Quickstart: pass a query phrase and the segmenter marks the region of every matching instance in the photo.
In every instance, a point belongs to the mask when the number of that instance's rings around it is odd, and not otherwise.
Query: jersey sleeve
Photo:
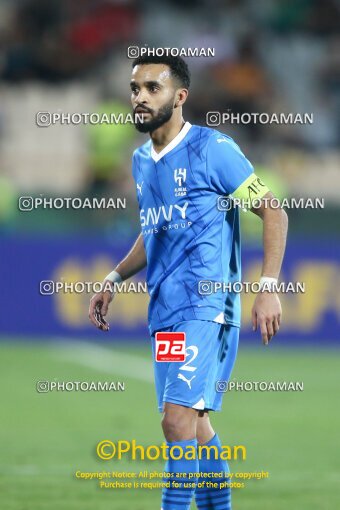
[[[137,163],[137,151],[136,149],[133,153],[132,160],[132,175],[135,181],[136,181],[137,167],[136,169]]]
[[[254,183],[256,182],[255,194],[257,198],[262,198],[269,190],[255,174],[253,166],[244,155],[238,146],[232,139],[221,134],[214,134],[209,139],[207,146],[207,172],[210,186],[218,193],[224,195],[230,195],[234,198],[246,199],[253,198],[249,196],[249,187],[254,187]]]

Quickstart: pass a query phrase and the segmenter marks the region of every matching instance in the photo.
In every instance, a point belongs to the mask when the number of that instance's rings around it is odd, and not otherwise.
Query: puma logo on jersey
[[[142,187],[144,182],[143,180],[141,184],[138,184],[137,182],[137,189],[140,193],[141,196],[142,194]]]
[[[217,143],[226,142],[228,143],[228,140],[225,138],[219,138],[218,140],[217,138]]]
[[[189,387],[190,391],[192,389],[191,386],[191,381],[197,376],[195,375],[190,379],[188,379],[181,373],[178,374],[178,379],[179,379],[187,383]]]

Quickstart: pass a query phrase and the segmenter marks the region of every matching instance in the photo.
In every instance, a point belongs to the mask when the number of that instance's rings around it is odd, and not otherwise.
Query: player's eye
[[[138,92],[138,88],[136,87],[131,87],[131,91],[133,95],[134,93],[136,95]]]
[[[150,86],[149,90],[152,92],[154,92],[158,91],[158,87],[155,85],[151,85],[153,86]]]

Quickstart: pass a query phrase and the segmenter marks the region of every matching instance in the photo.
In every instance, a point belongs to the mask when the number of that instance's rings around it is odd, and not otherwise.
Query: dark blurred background
[[[289,209],[290,233],[282,280],[306,281],[306,294],[282,296],[285,318],[282,335],[289,344],[297,340],[319,344],[339,340],[340,302],[337,286],[339,279],[340,155],[340,3],[335,0],[182,1],[152,2],[93,0],[0,0],[0,232],[2,248],[1,276],[6,297],[0,327],[3,335],[80,337],[101,334],[89,327],[87,317],[88,295],[39,296],[39,280],[93,281],[102,279],[129,247],[139,232],[139,218],[131,172],[131,152],[147,139],[130,125],[58,125],[42,128],[36,127],[35,118],[38,111],[67,112],[130,112],[129,84],[132,61],[126,57],[128,46],[173,47],[215,47],[215,58],[187,58],[192,74],[192,87],[184,111],[186,121],[204,125],[207,111],[310,113],[315,117],[312,125],[225,124],[218,128],[233,137],[275,194],[280,197],[324,198],[325,209]],[[122,210],[51,210],[19,211],[19,196],[70,197],[127,197],[127,208]],[[110,317],[113,328],[110,338],[146,338],[146,295],[117,295]],[[261,251],[261,227],[259,219],[242,213],[244,280],[259,278]],[[249,311],[254,296],[245,296],[243,338],[250,338]]]

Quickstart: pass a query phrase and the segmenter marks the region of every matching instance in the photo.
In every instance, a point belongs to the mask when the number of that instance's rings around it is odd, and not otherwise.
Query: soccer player
[[[134,152],[132,168],[140,210],[141,232],[130,252],[103,281],[113,283],[126,280],[147,266],[147,282],[150,299],[148,318],[154,358],[156,349],[155,336],[157,332],[184,332],[186,336],[186,362],[154,362],[155,381],[159,411],[163,413],[162,428],[169,447],[178,446],[185,451],[198,445],[213,446],[221,452],[221,443],[210,422],[209,411],[220,411],[223,392],[219,393],[215,383],[229,379],[237,353],[240,324],[240,295],[223,286],[218,287],[214,284],[241,281],[239,215],[238,206],[221,211],[217,201],[222,197],[261,200],[261,207],[249,208],[263,220],[263,237],[264,257],[260,285],[267,285],[268,291],[257,293],[252,312],[253,330],[260,328],[264,345],[279,331],[281,315],[280,301],[273,287],[279,275],[286,241],[287,217],[284,210],[265,206],[273,195],[255,174],[251,164],[231,138],[213,129],[193,125],[183,120],[182,108],[187,98],[191,79],[188,68],[182,58],[149,56],[134,59],[131,82],[131,98],[134,112],[142,116],[136,126],[139,131],[150,134],[150,139]],[[185,474],[177,479],[183,485],[163,489],[162,510],[188,510],[193,496],[199,509],[230,510],[230,488],[219,489],[197,488],[198,473],[228,471],[227,463],[213,455],[209,458],[203,454],[200,458],[169,458],[164,470],[174,474],[191,473],[191,486],[184,488]],[[105,319],[112,296],[110,290],[93,295],[88,315],[93,324],[103,330],[109,329]]]

